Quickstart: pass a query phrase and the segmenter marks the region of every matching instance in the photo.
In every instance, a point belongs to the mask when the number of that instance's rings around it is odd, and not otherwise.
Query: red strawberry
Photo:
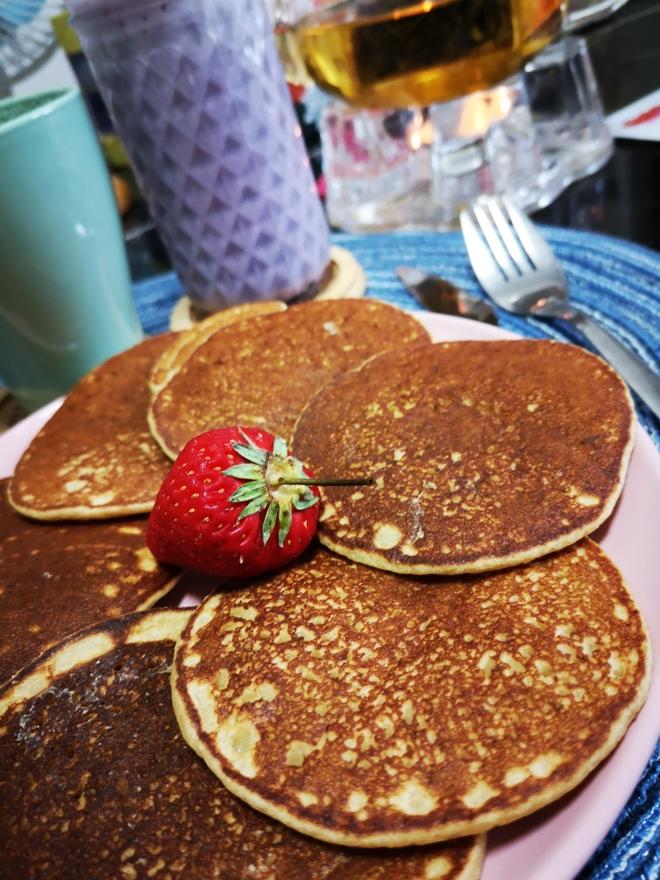
[[[318,490],[309,483],[311,476],[298,460],[288,455],[286,442],[259,428],[230,427],[208,431],[188,441],[161,486],[148,522],[147,543],[154,556],[161,561],[228,578],[246,578],[279,568],[304,551],[315,534],[319,511]]]

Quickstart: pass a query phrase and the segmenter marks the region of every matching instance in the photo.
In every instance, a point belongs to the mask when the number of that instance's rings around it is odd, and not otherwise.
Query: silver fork
[[[660,378],[635,355],[588,315],[570,306],[565,276],[551,249],[530,220],[507,197],[483,196],[461,212],[460,222],[470,262],[477,279],[496,304],[510,312],[547,318],[559,318],[578,327],[655,414],[660,419]]]

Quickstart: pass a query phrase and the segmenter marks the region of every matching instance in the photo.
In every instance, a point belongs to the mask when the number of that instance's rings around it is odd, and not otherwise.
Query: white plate
[[[651,691],[645,706],[612,756],[574,792],[531,817],[490,833],[482,880],[571,880],[588,859],[616,819],[642,774],[660,733],[660,670],[655,664]],[[657,584],[660,567],[660,545],[657,529],[660,488],[660,457],[648,435],[639,427],[624,491],[612,516],[595,536],[621,570],[650,630],[655,654],[660,654],[660,591]],[[32,438],[60,404],[58,400],[40,410],[0,437],[0,476],[10,475],[18,459]],[[478,340],[516,338],[514,334],[488,325],[451,317],[417,313],[436,340],[474,339]]]

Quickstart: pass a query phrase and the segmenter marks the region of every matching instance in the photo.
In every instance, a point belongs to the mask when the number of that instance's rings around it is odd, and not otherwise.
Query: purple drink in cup
[[[241,302],[271,298],[292,299],[320,279],[329,261],[328,229],[274,42],[272,25],[261,0],[69,0],[75,29],[129,155],[159,231],[186,293],[200,309],[210,311]]]

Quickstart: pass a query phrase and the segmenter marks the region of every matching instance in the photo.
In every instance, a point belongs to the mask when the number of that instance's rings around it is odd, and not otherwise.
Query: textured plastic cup
[[[276,49],[271,22],[262,0],[203,0],[150,0],[146,2],[70,0],[72,21],[132,163],[158,229],[187,294],[200,309],[210,311],[244,301],[274,298],[289,300],[319,281],[329,261],[329,232]]]

